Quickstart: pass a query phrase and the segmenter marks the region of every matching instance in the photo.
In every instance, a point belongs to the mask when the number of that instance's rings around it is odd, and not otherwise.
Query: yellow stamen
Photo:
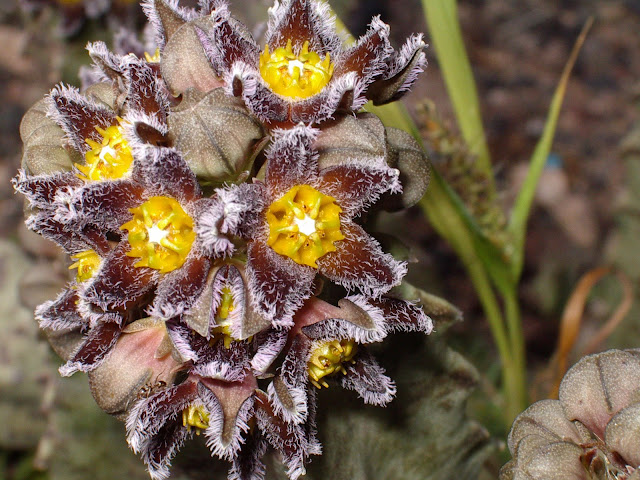
[[[87,250],[71,256],[72,259],[77,260],[68,269],[77,269],[76,279],[77,283],[81,283],[93,277],[100,266],[102,259],[94,250]]]
[[[144,54],[146,61],[150,63],[159,63],[160,61],[160,49],[158,48],[157,47],[153,55],[151,55],[147,52],[145,50]]]
[[[260,57],[259,67],[261,76],[275,93],[295,100],[308,98],[320,92],[329,82],[333,74],[334,66],[330,59],[330,54],[326,54],[323,61],[317,53],[309,50],[309,42],[305,41],[298,54],[294,53],[291,39],[289,39],[285,48],[279,47],[270,53],[268,44]]]
[[[201,431],[209,427],[209,414],[204,406],[196,406],[192,405],[183,410],[182,414],[183,424],[190,432],[191,428],[195,428],[196,435],[200,435]]]
[[[223,340],[225,348],[228,349],[233,341],[238,341],[231,335],[231,322],[229,318],[230,313],[235,309],[234,300],[231,289],[223,286],[221,302],[216,313],[215,319],[217,326],[212,329],[213,337],[213,341]]]
[[[271,204],[266,214],[266,219],[270,227],[270,231],[267,243],[279,254],[292,258],[295,262],[317,268],[316,260],[329,252],[337,250],[334,243],[345,238],[340,229],[340,221],[339,214],[343,211],[335,202],[335,198],[323,194],[309,185],[297,185],[292,188],[282,197]]]
[[[357,352],[357,346],[353,340],[334,340],[332,341],[324,342],[313,351],[308,362],[308,372],[310,377],[311,383],[320,389],[324,386],[328,388],[326,381],[321,381],[323,377],[339,372],[345,374],[347,373],[342,363],[348,362],[355,363],[354,357]]]
[[[98,181],[119,179],[125,176],[130,172],[133,162],[133,158],[132,153],[127,141],[123,137],[123,129],[122,125],[124,120],[118,117],[119,124],[110,126],[106,130],[96,126],[95,128],[102,137],[102,142],[97,142],[88,138],[85,141],[92,149],[85,154],[85,165],[75,164],[80,173],[77,176],[83,180],[88,181]]]
[[[176,200],[169,197],[160,196],[151,198],[139,206],[129,210],[133,215],[132,220],[122,225],[120,230],[128,230],[128,241],[132,249],[126,253],[127,256],[140,258],[135,267],[149,267],[165,273],[175,270],[183,265],[195,239],[196,235],[193,229],[193,219],[187,214]]]

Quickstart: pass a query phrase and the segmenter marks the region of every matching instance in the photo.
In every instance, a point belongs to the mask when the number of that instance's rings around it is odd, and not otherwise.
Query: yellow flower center
[[[339,215],[342,210],[335,202],[335,198],[323,194],[309,185],[297,185],[290,189],[284,196],[272,203],[266,213],[266,217],[270,230],[267,243],[279,254],[292,258],[295,262],[317,268],[316,260],[329,252],[336,250],[335,242],[345,238],[340,229],[340,220]]]
[[[209,414],[204,406],[196,406],[192,405],[183,410],[182,415],[183,424],[190,432],[192,428],[195,428],[195,432],[198,436],[201,431],[209,427]]]
[[[311,381],[317,388],[328,387],[328,383],[320,380],[324,377],[339,372],[346,374],[343,363],[348,362],[355,363],[353,358],[357,352],[357,346],[353,340],[333,340],[322,344],[313,351],[308,362],[308,370]]]
[[[125,121],[118,117],[119,125],[114,125],[109,127],[105,130],[98,126],[94,127],[103,138],[101,142],[97,142],[92,139],[87,138],[85,141],[92,149],[85,154],[85,159],[86,165],[74,164],[80,172],[77,176],[83,180],[88,181],[97,181],[118,179],[124,177],[131,169],[133,162],[133,158],[131,150],[127,142],[123,137],[123,130],[122,123]]]
[[[77,269],[76,279],[77,283],[81,283],[93,277],[98,269],[102,260],[100,256],[94,250],[87,250],[71,256],[72,259],[77,260],[68,269]]]
[[[212,330],[214,336],[213,341],[223,340],[225,348],[229,348],[232,342],[237,340],[231,335],[231,322],[229,318],[230,313],[235,309],[232,292],[227,286],[222,289],[222,295],[221,302],[215,316],[216,326]]]
[[[261,76],[274,92],[280,95],[294,99],[304,99],[319,93],[329,82],[333,74],[334,66],[330,60],[330,55],[327,53],[323,61],[316,52],[309,51],[309,42],[305,41],[298,55],[293,52],[292,43],[289,39],[285,48],[280,47],[270,53],[268,44],[260,57],[259,67]]]
[[[158,48],[157,47],[153,55],[151,55],[147,52],[145,50],[144,54],[146,61],[150,63],[159,63],[160,61],[160,49]]]
[[[141,258],[134,267],[149,267],[165,273],[175,270],[183,265],[195,239],[196,235],[193,229],[193,219],[187,214],[176,200],[169,197],[160,196],[151,198],[139,206],[129,210],[133,215],[133,219],[122,225],[120,230],[128,230],[128,241],[132,249],[125,254],[128,256]]]

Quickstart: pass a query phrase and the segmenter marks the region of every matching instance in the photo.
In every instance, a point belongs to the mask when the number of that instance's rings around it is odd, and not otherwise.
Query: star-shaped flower
[[[254,299],[256,310],[276,326],[291,327],[293,314],[311,294],[314,278],[319,273],[350,290],[357,289],[368,295],[378,296],[399,283],[406,272],[406,264],[383,252],[379,244],[352,220],[377,200],[383,193],[401,191],[397,170],[388,167],[382,159],[369,165],[354,163],[336,165],[319,170],[315,154],[311,147],[316,131],[303,126],[276,132],[267,154],[267,164],[264,182],[242,185],[218,193],[227,214],[221,223],[222,233],[237,235],[247,240],[247,270],[248,287]]]
[[[288,0],[277,2],[270,9],[264,49],[256,43],[246,27],[230,15],[228,7],[224,0],[213,1],[200,12],[177,8],[163,0],[147,0],[146,11],[156,29],[159,43],[169,50],[169,62],[162,71],[171,70],[176,65],[186,66],[187,73],[202,72],[209,81],[190,74],[198,88],[213,88],[222,84],[229,94],[242,97],[249,109],[266,124],[272,127],[289,127],[301,122],[309,124],[321,122],[334,116],[337,111],[356,112],[369,100],[382,104],[398,99],[409,89],[426,64],[422,35],[412,35],[398,52],[389,43],[389,27],[376,16],[372,21],[366,34],[352,46],[345,48],[336,32],[335,23],[326,4],[313,0]],[[208,75],[199,56],[179,61],[172,59],[178,50],[171,42],[171,34],[179,28],[180,23],[189,24],[200,40],[213,69]],[[168,82],[174,91],[181,91],[187,86],[184,79],[172,72],[164,75],[177,80]],[[200,16],[209,12],[211,17]],[[185,42],[186,31],[181,36]]]

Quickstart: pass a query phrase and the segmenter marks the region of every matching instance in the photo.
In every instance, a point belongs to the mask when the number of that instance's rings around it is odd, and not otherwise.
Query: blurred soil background
[[[508,210],[526,171],[527,161],[541,133],[553,91],[579,31],[590,15],[596,19],[574,69],[560,118],[552,155],[544,172],[528,232],[525,269],[521,294],[524,327],[532,382],[539,378],[554,351],[562,309],[581,275],[596,267],[613,265],[625,272],[635,287],[640,276],[640,124],[637,119],[640,94],[640,1],[563,0],[460,0],[459,9],[463,33],[478,86],[483,117],[504,207]],[[14,194],[9,182],[19,168],[21,151],[19,125],[23,113],[60,81],[77,84],[77,68],[89,60],[83,49],[87,41],[112,39],[108,24],[115,23],[113,16],[87,20],[74,36],[62,36],[59,13],[50,7],[27,13],[11,0],[2,0],[0,7],[0,298],[0,425],[0,479],[40,479],[33,466],[55,465],[49,433],[62,431],[69,418],[52,413],[51,399],[60,383],[56,370],[58,363],[41,340],[30,313],[34,305],[54,296],[64,281],[67,268],[52,249],[24,231],[22,224],[22,199]],[[463,311],[466,320],[453,328],[448,340],[487,377],[476,397],[491,395],[491,385],[499,374],[492,338],[469,280],[450,248],[434,233],[416,209],[400,215],[393,214],[380,221],[380,229],[399,232],[419,262],[412,267],[409,278],[418,285],[451,301]],[[395,47],[411,32],[427,32],[419,0],[343,0],[330,2],[354,34],[363,33],[370,18],[379,13],[390,26]],[[405,102],[418,119],[425,98],[435,104],[446,124],[455,130],[455,122],[432,47],[428,49],[429,67]],[[599,284],[586,309],[576,355],[580,355],[580,347],[607,318],[621,300],[621,288],[613,278]],[[107,459],[71,451],[66,458],[81,457],[85,463],[136,460],[126,449],[120,426],[103,417],[98,424],[91,420],[84,441],[121,443],[122,449]],[[99,418],[80,377],[74,387],[65,379],[66,405],[79,425],[88,418]],[[640,320],[636,306],[602,347],[640,347]],[[232,12],[252,26],[265,19],[268,3],[232,1]],[[130,25],[140,24],[141,12],[137,5],[121,5],[124,20]],[[498,459],[487,466],[487,478],[497,478]]]

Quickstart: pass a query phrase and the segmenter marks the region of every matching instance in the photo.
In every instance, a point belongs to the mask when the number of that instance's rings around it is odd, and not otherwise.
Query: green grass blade
[[[478,166],[492,182],[491,191],[494,191],[492,166],[479,107],[477,91],[471,68],[463,41],[457,14],[456,0],[421,0],[430,33],[430,39],[434,45],[439,65],[441,69],[449,95],[451,99],[461,132],[471,152],[477,155]]]
[[[556,129],[559,115],[570,75],[586,36],[593,22],[591,17],[586,23],[577,39],[570,56],[564,68],[559,82],[552,99],[549,111],[542,135],[535,148],[531,158],[528,173],[514,204],[509,223],[509,229],[513,237],[514,247],[512,263],[513,278],[519,278],[522,270],[524,258],[524,244],[526,236],[527,223],[537,186],[550,152]]]

